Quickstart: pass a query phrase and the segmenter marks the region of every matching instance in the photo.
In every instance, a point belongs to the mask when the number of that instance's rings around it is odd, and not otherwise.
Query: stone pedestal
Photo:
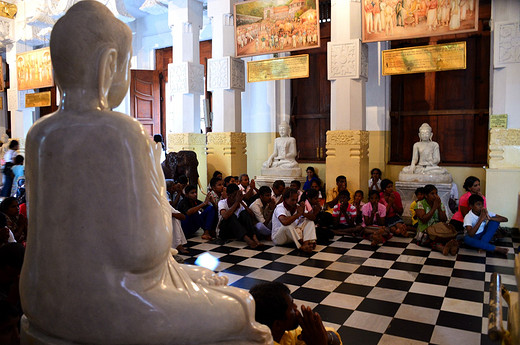
[[[291,181],[296,180],[300,181],[303,187],[306,178],[301,176],[299,177],[276,176],[267,176],[261,175],[263,176],[256,176],[255,179],[255,183],[257,187],[258,188],[262,186],[267,186],[271,188],[272,188],[273,182],[277,180],[283,180],[287,188],[290,186]]]
[[[277,168],[262,168],[261,171],[262,176],[283,176],[288,178],[293,177],[294,177],[294,179],[300,178],[302,175],[302,169],[300,168],[289,169]]]
[[[207,169],[206,140],[206,135],[197,133],[169,133],[167,139],[167,152],[177,152],[183,150],[195,151],[199,164],[197,169],[201,185],[204,191],[209,182],[208,178]],[[198,194],[198,198],[203,200],[205,197],[199,190]]]
[[[327,154],[326,161],[327,189],[333,188],[336,184],[336,177],[340,175],[347,176],[348,190],[353,191],[360,189],[366,190],[369,173],[368,160],[368,155],[369,135],[367,131],[355,130],[339,130],[337,131],[328,131],[326,146]]]
[[[226,132],[211,132],[207,134],[207,166],[208,176],[212,176],[213,172],[216,170],[222,171],[224,177],[227,176],[232,175],[236,176],[247,172],[246,141],[246,133]]]
[[[395,184],[395,190],[399,193],[401,197],[404,210],[402,217],[406,224],[411,224],[410,206],[413,201],[416,200],[415,195],[415,190],[420,187],[424,187],[428,183],[418,182],[409,182],[397,181]],[[433,185],[435,185],[438,191],[439,196],[446,209],[446,214],[449,220],[453,215],[448,205],[452,184],[450,183],[437,183]]]

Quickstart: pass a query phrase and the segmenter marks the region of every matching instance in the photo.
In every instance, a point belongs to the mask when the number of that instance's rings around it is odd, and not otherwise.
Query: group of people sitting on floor
[[[203,228],[202,238],[206,240],[219,239],[223,241],[234,239],[246,242],[250,248],[262,247],[262,239],[270,240],[276,245],[293,244],[302,252],[311,253],[319,242],[325,243],[335,235],[362,236],[376,246],[384,243],[393,236],[414,237],[419,245],[430,246],[446,255],[456,255],[461,242],[471,247],[507,254],[507,249],[494,246],[489,243],[498,228],[499,222],[506,222],[506,218],[487,211],[485,201],[480,192],[480,181],[474,177],[469,177],[463,186],[468,192],[461,197],[459,207],[449,224],[444,206],[434,185],[429,184],[416,190],[417,200],[411,204],[412,225],[406,225],[402,217],[403,206],[400,194],[394,190],[393,181],[381,178],[381,171],[376,168],[371,170],[371,177],[368,182],[368,203],[363,203],[364,191],[358,190],[352,195],[347,187],[347,178],[341,175],[336,178],[336,186],[328,190],[325,199],[321,181],[311,166],[307,170],[307,177],[302,189],[299,181],[294,179],[288,187],[282,180],[275,181],[271,187],[265,186],[257,188],[254,180],[250,180],[247,174],[222,178],[222,174],[216,170],[211,180],[204,201],[197,200],[197,187],[188,185],[186,177],[182,176],[177,181],[167,180],[167,186],[174,222],[174,248],[183,253],[189,252],[184,246],[186,239],[194,235],[197,230]]]

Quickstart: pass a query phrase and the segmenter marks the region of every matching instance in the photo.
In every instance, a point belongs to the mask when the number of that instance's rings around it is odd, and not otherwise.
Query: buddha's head
[[[130,77],[129,64],[131,53],[132,32],[127,25],[115,18],[113,14],[103,5],[96,1],[81,1],[71,7],[63,17],[59,19],[52,30],[50,43],[52,63],[56,82],[63,92],[70,89],[91,90],[96,90],[100,92],[100,97],[104,107],[115,107],[122,101],[128,89]],[[102,66],[109,66],[103,69]]]
[[[287,137],[291,135],[291,129],[289,124],[285,121],[284,121],[280,123],[279,128],[279,132],[281,137]]]
[[[419,134],[420,141],[431,141],[433,136],[432,129],[429,124],[425,123],[424,123],[420,126],[419,130]]]

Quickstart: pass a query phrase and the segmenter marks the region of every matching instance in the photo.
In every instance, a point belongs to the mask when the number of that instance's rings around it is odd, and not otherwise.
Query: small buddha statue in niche
[[[58,111],[37,121],[26,136],[26,164],[30,231],[20,282],[20,295],[25,315],[22,319],[22,344],[272,344],[269,328],[255,322],[253,300],[247,291],[227,286],[209,270],[179,265],[171,256],[172,228],[172,212],[166,197],[165,181],[160,164],[160,147],[147,137],[141,124],[129,116],[111,111],[125,98],[130,83],[131,30],[99,2],[86,0],[77,3],[54,25],[50,42],[55,78],[62,94]]]
[[[451,183],[452,179],[451,174],[444,168],[438,166],[440,159],[440,152],[438,143],[432,140],[433,134],[431,126],[426,123],[424,123],[420,126],[418,135],[420,140],[413,145],[413,151],[411,164],[407,167],[403,168],[399,176],[399,181],[433,182]]]

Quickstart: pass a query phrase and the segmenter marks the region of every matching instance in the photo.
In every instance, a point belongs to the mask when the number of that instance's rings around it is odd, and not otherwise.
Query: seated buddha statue
[[[50,43],[55,79],[61,92],[61,100],[57,112],[38,120],[27,134],[26,149],[27,194],[30,205],[29,225],[30,229],[20,281],[20,293],[23,310],[21,341],[27,344],[272,344],[272,338],[268,327],[255,323],[254,302],[248,291],[228,286],[197,268],[179,265],[171,256],[172,219],[170,206],[166,198],[165,180],[160,164],[161,146],[152,142],[139,122],[130,116],[112,111],[124,98],[129,88],[132,31],[98,1],[81,1],[74,5],[53,27]]]
[[[274,147],[272,155],[268,159],[262,166],[262,175],[296,176],[301,177],[301,169],[296,161],[297,151],[296,142],[295,138],[291,137],[291,129],[288,123],[284,121],[279,126],[279,132],[280,136],[274,140]]]

